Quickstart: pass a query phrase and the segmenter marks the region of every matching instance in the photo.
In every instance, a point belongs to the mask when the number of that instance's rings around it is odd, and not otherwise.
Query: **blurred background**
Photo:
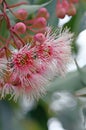
[[[86,130],[86,98],[85,100],[86,92],[86,88],[85,90],[86,84],[86,66],[85,68],[86,62],[86,0],[81,0],[75,5],[76,9],[76,15],[72,16],[65,16],[64,19],[61,19],[56,16],[56,6],[57,0],[52,0],[49,4],[45,6],[48,10],[50,14],[50,19],[49,17],[48,24],[51,26],[55,27],[55,28],[63,26],[63,28],[67,26],[67,27],[71,29],[69,30],[74,33],[74,40],[72,44],[72,53],[73,57],[77,60],[77,62],[70,65],[69,68],[68,72],[65,77],[59,77],[54,81],[51,84],[47,89],[47,94],[37,101],[35,100],[31,100],[24,98],[21,97],[17,102],[15,102],[11,99],[10,101],[8,97],[7,96],[4,100],[0,100],[0,130]],[[40,5],[50,1],[48,0],[28,0],[29,2],[29,6],[35,5],[39,5],[39,7],[41,7]],[[14,0],[8,0],[9,4],[16,3],[19,1],[21,2],[23,0],[18,0],[12,1]],[[32,16],[33,14],[33,10],[31,14]]]

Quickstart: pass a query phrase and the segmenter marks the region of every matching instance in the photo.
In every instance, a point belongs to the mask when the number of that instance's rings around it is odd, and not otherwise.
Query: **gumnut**
[[[14,29],[17,33],[22,34],[26,32],[26,25],[24,23],[20,22],[19,22],[15,24]]]
[[[37,17],[45,17],[43,18],[48,19],[50,15],[46,8],[42,7],[44,8],[41,8],[38,10]]]
[[[70,3],[69,9],[67,13],[67,15],[72,16],[74,16],[76,13],[76,9],[74,5],[75,4]]]
[[[45,18],[44,17],[41,17],[37,18],[35,21],[34,19],[33,27],[38,28],[44,28],[47,24],[47,22]]]
[[[66,13],[68,11],[69,7],[69,2],[67,0],[63,0],[62,5],[65,9]]]
[[[59,18],[64,18],[66,14],[66,11],[62,4],[63,3],[57,2],[56,9],[56,16]]]
[[[35,33],[34,40],[35,41],[36,41],[40,43],[43,43],[45,40],[46,39],[44,34],[42,33],[37,33],[36,35]]]
[[[19,9],[18,12],[17,10],[15,14],[18,19],[23,20],[27,19],[28,15],[28,12],[24,9]]]

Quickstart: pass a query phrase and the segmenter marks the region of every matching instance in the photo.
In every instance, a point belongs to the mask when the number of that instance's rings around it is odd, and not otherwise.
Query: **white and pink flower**
[[[46,88],[54,78],[55,77],[59,75],[65,75],[63,74],[67,71],[67,67],[71,60],[71,45],[73,34],[70,33],[69,30],[60,31],[60,34],[59,34],[55,31],[53,34],[52,29],[49,28],[46,32],[45,34],[40,33],[35,36],[34,46],[29,45],[27,44],[19,50],[16,52],[12,52],[11,65],[10,71],[11,75],[10,74],[9,80],[4,80],[4,84],[2,88],[3,95],[9,94],[10,94],[16,99],[20,96],[25,95],[30,98],[35,98],[37,99],[46,92]],[[42,43],[41,41],[42,39]]]

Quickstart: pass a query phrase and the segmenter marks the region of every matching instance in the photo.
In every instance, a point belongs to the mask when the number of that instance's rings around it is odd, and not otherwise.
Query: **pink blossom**
[[[23,90],[21,86],[21,83],[18,77],[16,75],[16,78],[13,72],[11,75],[10,70],[8,74],[7,75],[7,71],[5,74],[3,78],[0,82],[0,88],[1,98],[3,98],[8,95],[10,95],[10,100],[12,98],[16,101],[18,97],[22,94],[23,96]]]
[[[27,74],[32,72],[30,71],[32,67],[32,71],[34,68],[34,60],[33,56],[34,52],[33,54],[31,49],[30,51],[28,45],[27,45],[25,46],[18,51],[19,52],[14,52],[13,55],[12,64],[13,62],[15,72],[19,75],[27,75]]]
[[[3,92],[3,93],[8,94],[8,93],[11,94],[12,92],[12,96],[16,99],[20,96],[26,95],[29,98],[35,98],[37,99],[46,92],[46,85],[47,87],[54,78],[55,77],[59,75],[63,75],[67,70],[67,67],[71,60],[71,46],[70,44],[72,41],[73,34],[70,33],[69,30],[66,29],[63,31],[60,30],[60,32],[58,35],[58,31],[52,32],[52,29],[49,28],[44,35],[45,35],[45,38],[43,42],[39,44],[34,44],[34,46],[25,45],[25,46],[16,52],[14,50],[11,61],[10,63],[12,64],[11,69],[11,74],[12,74],[7,82],[4,83]]]
[[[67,69],[67,66],[70,62],[72,58],[71,55],[71,43],[73,39],[72,40],[73,34],[70,33],[68,29],[64,29],[66,30],[61,31],[59,35],[56,35],[56,31],[55,33],[53,33],[49,30],[50,31],[47,31],[46,35],[46,39],[44,43],[45,44],[46,42],[46,44],[49,48],[49,53],[51,61],[54,61],[57,67],[57,70],[61,76]]]

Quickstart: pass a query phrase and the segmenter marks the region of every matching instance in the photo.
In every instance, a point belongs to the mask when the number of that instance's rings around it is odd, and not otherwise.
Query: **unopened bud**
[[[34,41],[36,41],[40,43],[43,43],[45,40],[46,39],[44,34],[42,33],[37,33],[34,37]]]
[[[17,18],[21,20],[25,20],[28,16],[28,12],[24,9],[19,9],[15,14]]]
[[[59,18],[64,18],[66,14],[66,10],[65,9],[60,2],[57,2],[56,9],[56,16]]]
[[[34,19],[33,27],[38,28],[44,28],[47,24],[46,19],[44,17],[41,17],[37,18],[35,21]]]
[[[72,16],[74,16],[76,14],[76,10],[75,6],[71,3],[70,4],[69,9],[67,13],[67,15]]]
[[[69,2],[67,0],[63,0],[62,5],[65,9],[66,13],[68,11],[69,7]]]
[[[17,33],[22,34],[26,32],[26,25],[24,23],[20,22],[19,22],[15,24],[14,29]]]
[[[46,8],[41,8],[38,10],[37,17],[45,17],[43,18],[48,19],[50,15]]]

